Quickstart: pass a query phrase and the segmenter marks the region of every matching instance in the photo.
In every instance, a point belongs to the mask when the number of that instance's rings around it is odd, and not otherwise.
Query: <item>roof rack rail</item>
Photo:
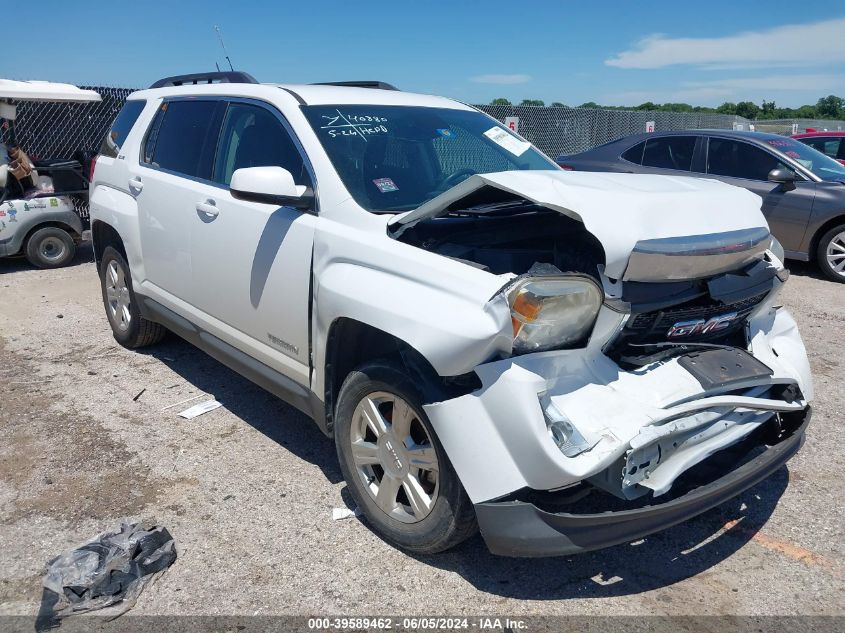
[[[255,84],[259,82],[248,73],[239,71],[227,71],[225,72],[219,72],[197,73],[172,76],[161,79],[153,83],[150,87],[151,89],[172,86],[179,86],[189,84],[236,83],[246,83]]]
[[[318,82],[311,85],[325,85],[349,87],[356,87],[377,89],[398,91],[399,89],[391,84],[379,81],[340,81],[338,82]]]

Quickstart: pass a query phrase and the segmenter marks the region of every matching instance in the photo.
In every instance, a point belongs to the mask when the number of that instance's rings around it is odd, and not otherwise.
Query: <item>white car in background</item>
[[[753,193],[717,182],[683,177],[565,172],[523,139],[470,106],[443,98],[412,94],[375,82],[316,85],[260,85],[243,72],[172,77],[131,95],[108,137],[112,143],[98,159],[91,189],[92,231],[106,314],[116,339],[130,349],[154,343],[169,329],[311,416],[334,441],[347,486],[367,521],[382,537],[410,551],[432,553],[452,547],[479,529],[493,553],[528,556],[572,553],[629,541],[684,520],[739,494],[780,467],[799,449],[809,419],[812,381],[801,337],[777,296],[788,274]]]

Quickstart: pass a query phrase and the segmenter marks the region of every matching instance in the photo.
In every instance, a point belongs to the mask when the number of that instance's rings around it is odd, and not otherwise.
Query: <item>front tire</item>
[[[387,541],[412,552],[430,554],[448,550],[477,532],[474,509],[459,480],[422,407],[422,400],[415,386],[398,365],[383,360],[367,364],[350,373],[341,387],[336,409],[334,433],[340,466],[351,495],[370,526]]]
[[[32,265],[42,269],[51,269],[66,266],[73,260],[76,252],[76,245],[72,236],[66,231],[57,227],[48,226],[37,230],[28,238],[25,249],[26,258]]]
[[[137,300],[133,290],[129,266],[122,254],[110,245],[104,249],[100,269],[101,289],[105,309],[115,340],[124,347],[134,349],[154,344],[160,341],[166,333],[166,329],[161,325],[143,318],[140,313]]]
[[[825,276],[834,281],[841,283],[845,283],[845,223],[832,228],[828,231],[820,238],[817,250],[817,261],[820,268]]]

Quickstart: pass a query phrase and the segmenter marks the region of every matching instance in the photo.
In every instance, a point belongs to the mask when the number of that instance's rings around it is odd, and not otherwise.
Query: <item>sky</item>
[[[469,103],[485,103],[500,96],[516,102],[527,98],[576,105],[590,101],[611,105],[636,105],[646,101],[715,106],[723,102],[774,100],[779,106],[796,107],[829,94],[845,95],[845,4],[840,0],[805,3],[784,0],[691,2],[658,0],[650,2],[547,0],[533,2],[452,0],[398,0],[234,2],[182,0],[128,2],[124,0],[73,2],[49,0],[41,3],[31,24],[20,15],[14,21],[23,31],[17,38],[12,21],[6,25],[8,43],[0,59],[0,78],[37,79],[91,85],[143,87],[164,76],[228,67],[213,27],[219,26],[235,69],[247,71],[263,82],[302,83],[358,79],[386,81],[406,90],[444,95]]]

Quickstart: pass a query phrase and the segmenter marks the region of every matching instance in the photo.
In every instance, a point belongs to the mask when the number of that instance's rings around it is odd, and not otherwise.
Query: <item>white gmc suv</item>
[[[117,341],[130,349],[156,343],[168,329],[309,415],[334,442],[350,493],[373,529],[390,542],[414,552],[442,552],[479,530],[493,553],[520,556],[566,554],[630,541],[694,516],[746,490],[782,466],[800,448],[809,418],[812,381],[802,340],[777,295],[787,278],[781,246],[770,235],[757,195],[713,180],[665,176],[565,172],[525,140],[473,107],[443,98],[407,93],[377,82],[310,85],[259,84],[243,72],[170,77],[130,96],[103,145],[90,187],[92,231],[106,314]]]

